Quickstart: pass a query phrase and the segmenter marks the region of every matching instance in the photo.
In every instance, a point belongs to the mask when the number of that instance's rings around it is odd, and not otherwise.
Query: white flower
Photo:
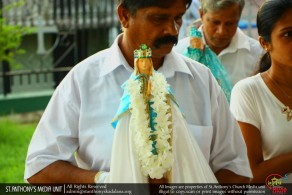
[[[143,94],[140,93],[141,85],[140,80],[129,79],[128,85],[130,96],[130,108],[132,115],[130,125],[131,130],[133,130],[134,134],[134,141],[139,160],[143,174],[152,178],[158,179],[162,178],[164,173],[171,170],[173,162],[172,148],[169,142],[171,135],[172,129],[170,128],[171,124],[171,113],[169,113],[170,107],[167,103],[168,90],[167,89],[168,85],[163,75],[159,73],[155,72],[151,78],[152,80],[151,102],[153,102],[152,107],[154,111],[157,115],[153,122],[157,124],[154,133],[156,136],[156,145],[157,155],[152,153],[153,148],[152,146],[153,142],[150,137],[151,133],[151,129],[149,126],[149,113],[146,111],[148,107],[148,103],[144,100]]]

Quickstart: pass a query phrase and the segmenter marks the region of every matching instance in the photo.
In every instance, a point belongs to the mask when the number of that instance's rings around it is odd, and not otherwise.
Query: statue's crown
[[[202,38],[202,33],[199,31],[193,26],[191,26],[190,31],[190,37],[193,37]]]
[[[139,48],[140,49],[134,50],[134,58],[150,58],[152,57],[152,53],[151,48],[150,48],[145,44],[141,44]]]

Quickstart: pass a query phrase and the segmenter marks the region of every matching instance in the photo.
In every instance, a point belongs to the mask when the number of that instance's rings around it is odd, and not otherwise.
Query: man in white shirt
[[[185,115],[187,123],[216,177],[220,183],[232,183],[247,182],[252,175],[247,157],[245,144],[236,121],[230,112],[229,107],[223,92],[210,72],[206,67],[172,51],[173,45],[177,42],[179,28],[182,22],[182,16],[191,2],[187,0],[178,0],[166,1],[158,0],[145,2],[141,0],[132,1],[128,0],[120,0],[117,11],[124,32],[118,36],[110,48],[97,53],[81,62],[72,69],[55,91],[44,113],[34,134],[28,150],[25,172],[25,178],[31,183],[90,183],[103,181],[104,172],[110,172],[111,153],[114,131],[111,122],[118,108],[123,91],[121,86],[129,77],[133,71],[134,61],[133,51],[143,43],[147,44],[152,50],[152,59],[154,68],[165,76],[172,89],[181,110]]]
[[[245,3],[244,0],[215,0],[205,0],[201,2],[200,15],[202,24],[199,29],[202,33],[204,42],[217,54],[217,56],[222,63],[229,76],[232,85],[233,85],[240,80],[254,74],[258,68],[257,64],[260,57],[263,53],[263,51],[258,41],[244,34],[238,27],[238,23]],[[181,54],[190,44],[190,39],[188,37],[179,41],[178,45],[173,49]]]

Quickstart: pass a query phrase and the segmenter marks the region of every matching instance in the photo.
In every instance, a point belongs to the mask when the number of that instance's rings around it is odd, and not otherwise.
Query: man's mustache
[[[160,45],[172,43],[176,45],[178,41],[178,38],[174,36],[164,36],[166,37],[159,38],[154,41],[154,44],[153,44],[156,49],[157,49],[161,46]]]

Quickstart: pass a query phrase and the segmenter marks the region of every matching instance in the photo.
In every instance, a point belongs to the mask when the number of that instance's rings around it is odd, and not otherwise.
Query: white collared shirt
[[[228,47],[221,51],[217,56],[222,63],[230,78],[232,86],[240,80],[247,77],[252,76],[257,71],[258,67],[258,62],[260,58],[263,53],[263,50],[258,41],[250,37],[245,34],[238,28],[230,43]],[[174,51],[183,54],[183,52],[190,44],[190,37],[185,37],[187,38],[182,39],[178,42],[177,46],[174,47]],[[203,35],[202,25],[199,29]],[[203,40],[205,43],[204,35]]]
[[[104,170],[109,171],[110,167],[112,143],[114,132],[111,121],[117,112],[121,96],[123,92],[121,86],[130,76],[133,70],[123,56],[118,46],[118,42],[122,39],[121,34],[110,48],[97,53],[81,62],[72,69],[56,89],[40,121],[30,144],[26,161],[25,180],[53,162],[59,160],[64,160],[88,170]],[[208,68],[172,51],[165,58],[163,66],[157,71],[163,73],[171,87],[181,110],[185,115],[190,128],[212,169],[215,172],[223,168],[228,169],[238,174],[251,177],[251,172],[247,158],[245,145],[237,123],[230,111],[226,98]]]

